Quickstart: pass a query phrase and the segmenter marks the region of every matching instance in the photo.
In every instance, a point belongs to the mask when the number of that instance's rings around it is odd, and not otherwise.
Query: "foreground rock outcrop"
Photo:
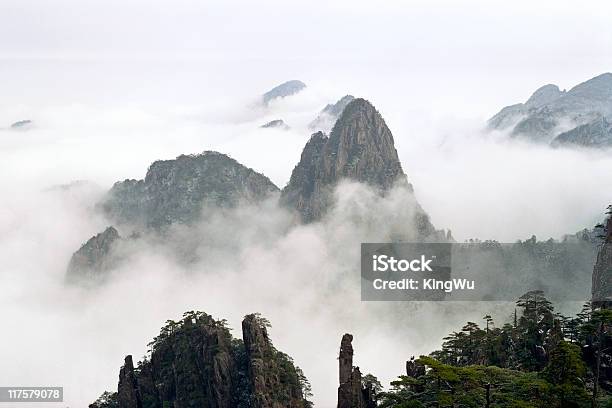
[[[362,384],[362,375],[358,367],[353,367],[353,349],[352,344],[353,336],[347,333],[343,335],[341,342],[339,356],[339,376],[338,399],[337,408],[375,408],[376,404],[371,384]]]
[[[203,312],[187,312],[179,322],[169,321],[150,345],[152,353],[135,367],[131,356],[127,356],[120,372],[117,393],[103,393],[103,403],[116,403],[119,408],[181,408],[194,407],[217,408],[305,408],[311,406],[304,396],[303,388],[307,380],[288,356],[274,348],[267,334],[265,319],[256,314],[246,316],[242,324],[244,341],[233,339],[224,321],[218,321]],[[94,402],[89,408],[103,408],[102,402]]]
[[[608,141],[602,142],[601,136],[595,135],[587,135],[583,133],[593,127],[598,133],[601,118],[609,118],[612,114],[612,73],[605,73],[580,84],[567,91],[562,91],[555,85],[546,85],[538,89],[526,102],[505,107],[488,121],[489,127],[495,129],[509,129],[512,136],[521,136],[536,141],[548,143],[561,134],[572,130],[580,126],[590,124],[590,127],[580,129],[575,134],[565,135],[557,144],[568,142],[582,146],[595,147],[607,146]]]
[[[412,187],[408,182],[395,148],[393,136],[381,115],[370,102],[359,98],[349,103],[336,123],[329,137],[321,132],[314,133],[304,148],[298,165],[294,168],[289,183],[282,191],[281,202],[297,210],[303,222],[312,222],[320,219],[333,203],[333,189],[341,180],[346,179],[363,183],[377,190],[383,195],[393,187],[400,186],[412,191]],[[434,233],[434,229],[424,211],[418,206],[416,224],[424,234]]]

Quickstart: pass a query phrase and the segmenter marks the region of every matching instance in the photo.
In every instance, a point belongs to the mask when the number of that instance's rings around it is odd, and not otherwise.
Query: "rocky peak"
[[[396,151],[392,134],[378,111],[365,99],[355,99],[347,105],[328,138],[321,132],[315,133],[305,146],[298,164],[294,169],[289,182],[282,192],[282,202],[298,210],[304,222],[317,221],[331,204],[331,192],[336,184],[343,178],[365,183],[383,192],[399,182],[406,183],[406,178]]]
[[[113,255],[116,246],[121,237],[118,232],[113,226],[109,226],[102,232],[92,237],[73,254],[69,263],[67,273],[67,278],[69,281],[87,278],[92,279],[101,277],[102,273],[112,268],[115,263],[116,259]]]
[[[339,380],[340,384],[350,381],[351,376],[353,369],[353,349],[352,344],[353,336],[347,333],[343,335],[341,342],[339,356]]]
[[[511,129],[510,135],[514,137],[527,137],[529,140],[555,144],[560,142],[554,139],[564,132],[568,132],[599,118],[612,115],[612,73],[604,73],[575,86],[568,91],[560,91],[556,85],[546,85],[536,90],[526,103],[513,105],[505,107],[488,121],[488,127],[496,129]],[[577,137],[586,143],[577,143],[584,145],[593,142],[592,146],[598,147],[599,136],[582,135],[590,129],[581,128],[578,135],[570,135],[569,139]]]
[[[118,222],[157,228],[176,223],[188,224],[198,220],[204,206],[231,207],[241,202],[252,203],[262,200],[279,190],[267,177],[244,166],[228,156],[217,152],[208,151],[197,155],[182,155],[172,160],[162,160],[154,162],[149,168],[144,180],[127,180],[115,184],[100,205],[105,213]]]
[[[282,367],[283,362],[287,357],[283,354],[278,352],[273,346],[267,332],[268,321],[257,314],[246,315],[242,323],[243,338],[250,381],[250,389],[252,394],[253,408],[302,408],[306,407],[304,398],[297,373],[289,376],[287,380],[282,378],[287,376]]]
[[[609,214],[602,232],[603,243],[600,245],[595,264],[593,268],[592,283],[592,302],[597,306],[605,306],[609,307],[612,303],[612,217]],[[609,213],[612,206],[608,206]]]
[[[10,128],[16,130],[23,130],[31,127],[33,124],[32,120],[27,119],[25,120],[20,120],[11,124]]]
[[[348,104],[332,130],[329,141],[330,163],[334,177],[349,177],[385,189],[390,188],[397,180],[405,178],[394,144],[393,136],[379,112],[366,100],[359,98]]]
[[[557,85],[551,84],[547,84],[537,89],[527,101],[525,104],[528,108],[536,108],[542,106],[555,100],[559,98],[565,94],[565,92],[561,91]]]
[[[307,86],[302,81],[296,80],[290,80],[279,85],[273,88],[267,92],[263,94],[262,98],[265,105],[267,105],[273,100],[278,98],[282,98],[293,95],[303,90]]]
[[[242,324],[244,341],[233,339],[225,321],[215,319],[205,313],[191,311],[185,313],[179,322],[168,320],[157,337],[149,344],[150,354],[135,369],[131,356],[127,356],[120,372],[117,394],[104,393],[101,400],[122,408],[202,407],[207,408],[304,408],[311,405],[303,396],[302,387],[305,377],[288,356],[273,347],[266,330],[267,320],[256,314],[246,316]],[[106,406],[94,403],[89,408],[102,408]]]
[[[348,104],[355,99],[353,95],[346,95],[335,103],[326,105],[316,118],[309,124],[309,129],[316,130],[327,132],[331,129]]]
[[[340,383],[338,389],[338,401],[337,408],[372,408],[376,406],[373,393],[370,387],[362,384],[362,376],[359,367],[353,367],[353,349],[352,344],[353,336],[347,333],[342,337],[339,355],[339,377]]]
[[[569,96],[583,98],[590,100],[604,102],[612,102],[612,73],[604,73],[577,85],[568,91]]]
[[[124,360],[124,364],[120,370],[118,387],[117,398],[119,407],[134,408],[142,408],[142,399],[138,387],[134,370],[133,360],[131,355],[127,355]]]
[[[275,128],[284,130],[288,130],[290,127],[281,119],[276,119],[278,120],[273,120],[264,124],[259,127],[263,128]]]
[[[322,112],[337,116],[341,115],[347,105],[355,99],[355,97],[351,95],[345,95],[334,104],[329,104],[324,108]]]

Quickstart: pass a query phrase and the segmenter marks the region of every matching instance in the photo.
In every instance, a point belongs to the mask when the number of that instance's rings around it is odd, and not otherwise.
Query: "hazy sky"
[[[407,106],[424,104],[448,111],[468,111],[472,108],[485,115],[493,114],[499,105],[526,98],[535,87],[550,81],[566,88],[611,68],[612,6],[609,1],[513,1],[389,1],[285,2],[209,1],[195,0],[161,1],[3,0],[0,4],[0,78],[4,103],[43,101],[42,96],[56,100],[76,100],[115,101],[175,99],[183,102],[231,93],[260,92],[282,79],[298,78],[310,83],[330,84],[372,97],[400,93]]]

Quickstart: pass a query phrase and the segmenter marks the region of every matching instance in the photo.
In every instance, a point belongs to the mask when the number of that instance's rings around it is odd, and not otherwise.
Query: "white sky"
[[[373,98],[378,94],[398,93],[413,103],[417,101],[439,109],[469,111],[472,106],[488,116],[501,105],[526,98],[535,87],[550,81],[566,88],[612,67],[612,24],[612,3],[605,1],[524,1],[512,2],[490,1],[391,1],[287,2],[209,1],[195,0],[161,1],[3,0],[0,4],[0,76],[5,102],[41,101],[46,98],[111,100],[196,100],[201,96],[262,91],[284,78],[299,78],[308,83],[334,84],[345,89],[354,89]]]

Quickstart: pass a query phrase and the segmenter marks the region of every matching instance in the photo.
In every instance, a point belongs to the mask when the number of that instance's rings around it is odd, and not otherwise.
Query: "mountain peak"
[[[565,92],[561,91],[557,85],[551,84],[547,84],[537,89],[530,97],[525,104],[528,107],[539,107],[555,100],[562,96]]]
[[[327,104],[313,121],[309,125],[310,130],[328,131],[331,129],[348,104],[356,98],[351,95],[346,95],[332,104]]]
[[[579,84],[567,91],[560,91],[556,85],[549,84],[539,88],[526,102],[505,107],[488,121],[489,127],[495,129],[512,129],[509,133],[512,137],[519,136],[534,141],[549,143],[558,143],[565,138],[572,139],[579,135],[580,144],[595,142],[600,143],[599,137],[585,137],[588,127],[580,127],[595,121],[601,117],[610,117],[612,113],[612,73],[604,73]],[[556,140],[562,133],[576,129],[575,135],[566,135],[560,140]]]
[[[70,281],[77,281],[84,278],[100,278],[104,272],[112,268],[116,260],[112,255],[114,249],[121,238],[116,228],[109,226],[102,232],[92,237],[84,244],[72,255],[67,272],[67,279]]]
[[[381,191],[389,190],[397,181],[406,182],[406,176],[403,171],[394,144],[393,136],[380,114],[369,101],[359,98],[349,103],[336,123],[329,137],[321,132],[314,133],[303,150],[300,161],[293,171],[289,183],[282,192],[282,199],[284,203],[297,209],[303,221],[310,222],[319,219],[331,204],[331,190],[342,179],[348,179],[364,183]]]
[[[213,151],[206,151],[200,154],[178,156],[176,159],[155,161],[149,168],[144,180],[125,180],[114,185],[101,204],[105,213],[118,222],[157,228],[176,223],[189,224],[199,219],[202,210],[205,205],[224,207],[232,207],[241,202],[259,202],[279,189],[267,177],[241,164],[227,155]]]
[[[301,91],[306,88],[306,84],[299,80],[290,80],[279,85],[273,88],[267,92],[263,94],[263,104],[268,105],[273,99],[282,98],[293,95]]]
[[[604,73],[577,85],[568,91],[569,94],[575,97],[588,98],[589,100],[602,101],[610,101],[612,98],[612,73]]]

